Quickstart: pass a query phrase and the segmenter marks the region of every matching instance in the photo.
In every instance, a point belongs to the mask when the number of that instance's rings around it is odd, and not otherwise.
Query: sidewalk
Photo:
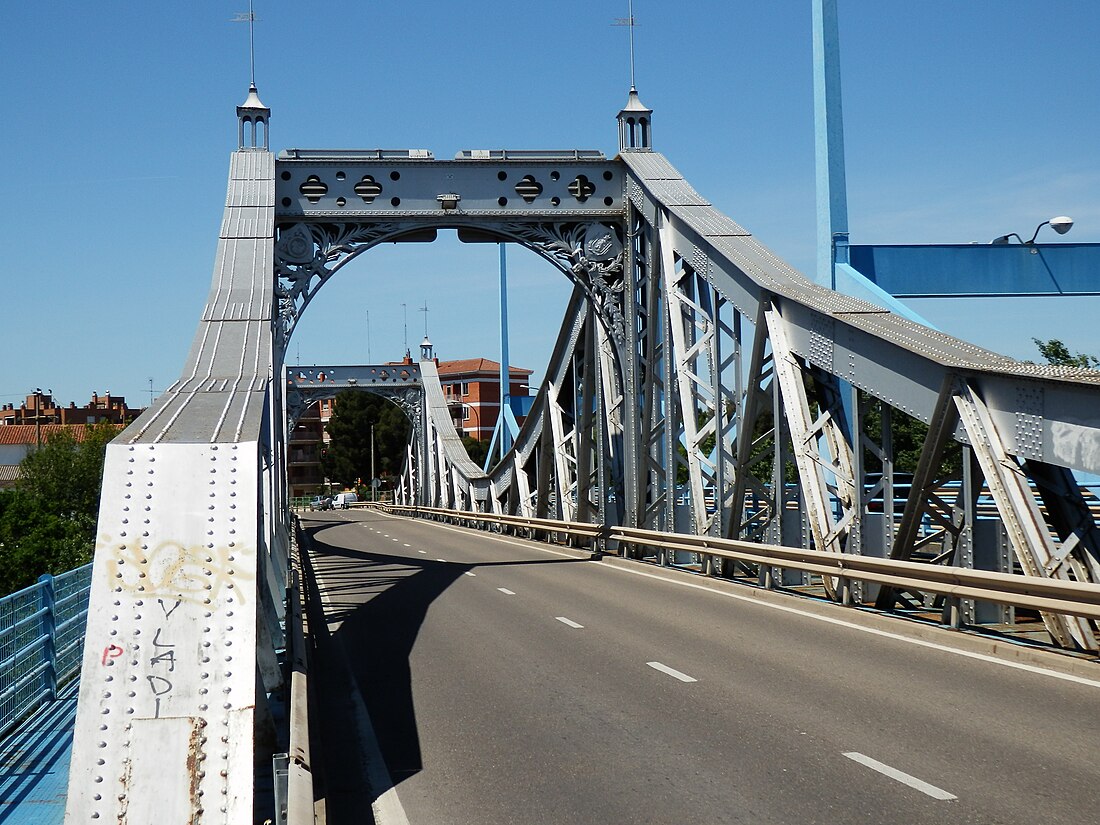
[[[0,825],[59,825],[63,822],[78,691],[80,679],[74,679],[59,691],[57,700],[42,707],[28,720],[0,742]]]

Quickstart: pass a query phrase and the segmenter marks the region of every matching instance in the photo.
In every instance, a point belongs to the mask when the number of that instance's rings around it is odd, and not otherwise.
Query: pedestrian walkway
[[[0,742],[0,825],[59,825],[63,822],[79,682],[74,679],[59,691],[58,698],[39,709],[34,715]]]

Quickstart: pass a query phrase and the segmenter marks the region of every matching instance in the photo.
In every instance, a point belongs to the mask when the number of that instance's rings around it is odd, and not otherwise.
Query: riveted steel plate
[[[835,331],[835,320],[831,317],[819,312],[813,312],[811,318],[810,341],[808,357],[811,363],[827,371],[832,371],[834,366],[833,350]]]
[[[740,225],[711,206],[693,206],[681,205],[675,211],[676,215],[681,218],[694,230],[707,237],[738,236],[751,236],[750,232]]]
[[[1043,456],[1043,431],[1044,391],[1041,386],[1022,385],[1018,387],[1016,393],[1015,438],[1017,455],[1023,458],[1041,460]]]
[[[258,444],[127,445],[115,441],[107,452],[68,798],[68,816],[71,821],[158,821],[145,815],[158,810],[170,821],[192,821],[182,812],[205,808],[201,822],[241,822],[251,809],[252,774],[251,717],[255,704],[257,493]],[[246,788],[244,804],[237,798]]]

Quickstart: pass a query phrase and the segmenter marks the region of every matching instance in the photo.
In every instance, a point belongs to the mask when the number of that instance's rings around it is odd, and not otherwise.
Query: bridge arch
[[[279,307],[279,321],[284,353],[300,317],[325,284],[344,267],[370,250],[387,243],[435,241],[439,230],[454,230],[464,243],[513,243],[530,251],[564,275],[594,306],[603,309],[597,316],[618,346],[623,340],[621,311],[612,299],[622,288],[623,261],[622,254],[626,231],[620,222],[520,222],[497,220],[457,222],[446,218],[428,218],[412,226],[365,220],[359,223],[299,223],[278,226],[275,247],[275,292]],[[601,250],[588,257],[588,247]]]

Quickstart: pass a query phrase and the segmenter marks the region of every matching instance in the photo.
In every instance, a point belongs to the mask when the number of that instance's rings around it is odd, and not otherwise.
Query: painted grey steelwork
[[[410,421],[410,438],[406,453],[406,471],[402,493],[404,500],[415,500],[417,483],[415,468],[426,464],[423,451],[425,443],[424,391],[421,365],[413,363],[349,366],[298,366],[284,368],[284,393],[286,432],[292,432],[302,415],[314,404],[321,400],[334,398],[341,392],[352,390],[368,392],[386,398],[401,408]],[[284,460],[290,443],[285,443],[283,452]]]
[[[423,395],[420,364],[411,363],[349,366],[297,366],[284,368],[284,389],[286,409],[287,432],[291,431],[297,422],[310,406],[321,400],[335,398],[338,393],[348,390],[362,390],[388,398],[404,410],[414,424],[420,420]]]
[[[1014,362],[806,280],[698,194],[652,146],[652,114],[633,93],[619,116],[621,156],[610,160],[597,152],[468,151],[447,162],[417,150],[289,150],[277,158],[266,150],[268,115],[254,90],[239,111],[241,147],[234,155],[210,294],[182,378],[108,448],[69,797],[68,820],[157,821],[168,811],[191,822],[250,822],[253,762],[269,734],[265,696],[282,682],[277,660],[287,581],[286,421],[308,401],[353,385],[391,393],[418,420],[401,494],[407,503],[806,546],[828,552],[975,565],[979,505],[997,515],[1025,575],[1100,581],[1097,526],[1071,470],[1100,471],[1100,373]],[[467,458],[453,425],[429,348],[417,367],[310,368],[284,371],[285,352],[297,321],[319,289],[346,263],[380,243],[430,241],[440,229],[456,229],[464,242],[517,242],[541,255],[575,285],[542,386],[510,452],[487,474]],[[902,514],[872,512],[875,498],[892,502],[897,491],[890,421],[903,413],[929,424],[930,432]],[[1094,623],[1047,613],[1045,626],[1060,645],[1097,648]],[[964,475],[953,488],[941,478],[941,456],[954,441],[962,445]],[[825,575],[824,590],[838,599],[870,598]],[[704,556],[707,573],[723,574],[730,560]],[[883,471],[871,485],[864,466],[870,454]],[[888,608],[901,594],[882,588],[878,602]],[[872,410],[883,423],[873,435],[863,421]]]

